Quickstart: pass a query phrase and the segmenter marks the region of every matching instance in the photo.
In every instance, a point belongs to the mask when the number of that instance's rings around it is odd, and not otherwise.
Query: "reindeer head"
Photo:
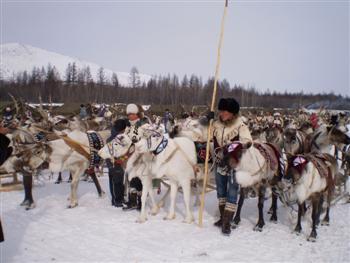
[[[278,183],[278,187],[280,191],[280,197],[284,203],[288,205],[292,205],[296,203],[297,201],[297,196],[295,192],[295,186],[301,177],[303,173],[307,168],[308,161],[304,156],[300,155],[296,155],[294,156],[290,156],[288,160],[288,164],[286,172],[281,182]]]
[[[22,162],[22,166],[24,166],[28,167],[32,170],[38,169],[41,166],[45,164],[47,165],[49,163],[51,154],[52,153],[52,149],[48,144],[44,143],[38,143],[29,145],[22,146],[21,150],[16,155]]]
[[[238,141],[235,141],[228,145],[224,150],[224,156],[223,162],[226,162],[230,167],[235,168],[239,163],[245,151],[246,150],[250,148],[252,144],[251,142],[244,144]]]
[[[337,146],[346,145],[350,144],[350,138],[347,134],[335,127],[330,127],[330,125],[327,129],[329,140],[329,141]]]
[[[293,155],[299,152],[301,147],[301,143],[298,139],[297,134],[297,130],[293,128],[288,128],[284,131],[283,136],[284,142],[284,146],[286,153]]]
[[[147,138],[141,138],[140,142],[135,143],[136,150],[140,153],[153,152],[158,150],[162,150],[167,146],[164,144],[167,144],[167,140],[160,132],[153,130],[155,131],[149,131],[146,137]],[[160,149],[160,147],[164,148]]]

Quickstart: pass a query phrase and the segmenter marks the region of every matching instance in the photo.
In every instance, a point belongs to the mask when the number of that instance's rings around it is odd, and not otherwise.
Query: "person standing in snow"
[[[221,228],[223,235],[230,235],[231,231],[231,223],[237,207],[237,199],[239,188],[239,186],[236,180],[235,170],[229,167],[227,163],[223,159],[223,153],[225,148],[234,141],[239,141],[244,144],[247,143],[252,142],[252,138],[249,130],[246,124],[244,124],[239,114],[240,107],[238,102],[232,98],[221,98],[218,105],[219,115],[219,119],[213,122],[213,133],[212,133],[216,155],[216,166],[215,175],[217,191],[217,195],[220,214],[220,218],[214,225]]]
[[[107,159],[106,161],[108,169],[109,181],[110,193],[111,191],[112,206],[122,207],[124,202],[124,170],[122,166],[122,161],[117,159],[113,163],[111,159]],[[111,142],[118,134],[123,134],[126,128],[129,124],[128,120],[124,119],[119,119],[115,121],[112,127],[111,136],[107,139],[107,143]]]
[[[144,132],[144,126],[149,124],[149,119],[145,118],[141,107],[135,104],[128,104],[126,109],[126,113],[130,124],[130,126],[126,128],[124,133],[134,142],[136,142],[140,140]],[[134,177],[130,182],[129,187],[129,199],[126,205],[122,210],[132,210],[134,209],[141,210],[142,181],[138,177]]]
[[[10,140],[6,135],[8,132],[7,128],[4,128],[1,124],[0,127],[0,167],[11,155],[13,151],[13,147],[9,147],[10,141]],[[0,242],[3,242],[4,240],[4,236],[1,223],[1,219],[0,222]]]

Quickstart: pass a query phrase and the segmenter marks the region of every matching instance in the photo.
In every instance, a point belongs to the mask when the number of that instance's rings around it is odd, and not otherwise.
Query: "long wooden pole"
[[[216,98],[217,88],[217,84],[219,76],[220,65],[221,57],[221,49],[223,41],[224,29],[225,20],[227,12],[228,6],[228,0],[225,0],[225,5],[224,12],[221,23],[221,29],[218,48],[217,51],[217,60],[215,74],[214,88],[213,91],[211,107],[211,111],[214,111]],[[206,154],[205,165],[204,176],[203,187],[201,195],[201,199],[199,213],[199,226],[202,227],[203,223],[203,216],[204,202],[206,189],[208,178],[208,165],[209,157],[210,145],[210,141],[212,130],[212,125],[213,121],[211,118],[208,128],[208,135],[206,149]]]

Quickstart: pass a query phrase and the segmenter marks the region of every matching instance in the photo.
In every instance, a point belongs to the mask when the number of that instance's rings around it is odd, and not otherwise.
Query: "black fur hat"
[[[125,130],[127,126],[130,126],[129,122],[127,121],[129,120],[123,119],[119,119],[114,122],[114,128],[115,130],[118,134]]]
[[[233,98],[221,98],[218,105],[218,110],[221,111],[226,111],[230,112],[234,114],[238,114],[240,109],[239,103]]]

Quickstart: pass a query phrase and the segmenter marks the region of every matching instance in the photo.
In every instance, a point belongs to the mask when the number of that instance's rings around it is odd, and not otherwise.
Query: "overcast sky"
[[[2,36],[1,43],[15,42],[26,44],[97,63],[115,71],[129,71],[134,64],[141,72],[153,75],[158,74],[176,73],[181,77],[185,74],[198,74],[205,80],[215,72],[216,52],[224,1],[64,1],[2,1]],[[259,91],[274,90],[278,91],[331,92],[350,96],[349,77],[349,1],[299,1],[295,0],[283,1],[276,0],[262,1],[230,1],[225,28],[225,33],[222,53],[221,78],[227,78],[230,83],[256,87]]]

